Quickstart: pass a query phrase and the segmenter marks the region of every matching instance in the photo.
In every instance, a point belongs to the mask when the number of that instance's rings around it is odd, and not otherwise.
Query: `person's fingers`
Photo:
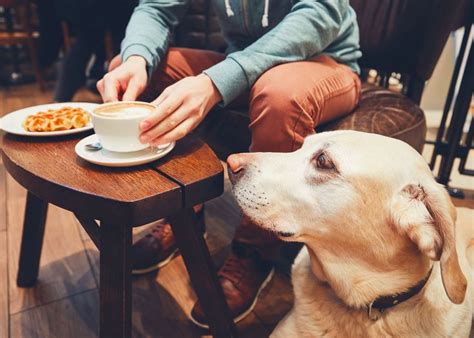
[[[142,82],[138,77],[132,77],[127,86],[122,98],[124,102],[125,101],[135,101],[138,96],[142,93],[145,87],[145,86]]]
[[[113,77],[109,75],[111,73],[104,75],[103,82],[104,80],[103,86],[104,90],[103,88],[102,98],[104,102],[109,102],[118,101],[119,93],[119,92],[121,88],[120,82]]]
[[[171,92],[173,85],[166,88],[163,91],[155,100],[150,103],[156,106],[160,105],[164,100],[168,98],[170,92]]]
[[[196,127],[197,123],[195,119],[186,119],[182,123],[172,130],[165,134],[151,141],[150,144],[152,146],[157,146],[165,144],[176,141],[184,137],[192,131]]]
[[[122,62],[120,54],[118,54],[110,61],[108,69],[109,72],[113,70],[122,64]]]
[[[165,118],[170,115],[179,108],[182,103],[182,98],[176,95],[177,96],[167,96],[156,108],[153,113],[148,116],[145,120],[141,122],[140,127],[143,133],[144,133],[151,128],[162,121]]]
[[[96,87],[99,92],[101,96],[103,96],[104,88],[104,83],[103,79],[102,79],[97,82]]]
[[[189,110],[182,106],[171,114],[162,120],[152,128],[147,131],[140,136],[140,141],[143,143],[148,143],[153,140],[171,131],[181,124],[185,120],[189,117]]]

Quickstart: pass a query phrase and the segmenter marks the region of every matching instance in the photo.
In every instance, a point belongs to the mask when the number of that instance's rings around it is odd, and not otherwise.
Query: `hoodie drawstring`
[[[234,13],[230,4],[230,0],[225,0],[225,4],[227,16],[229,17],[234,16]]]
[[[262,20],[262,27],[268,27],[269,23],[268,21],[269,5],[269,0],[265,0],[264,15],[263,13]]]
[[[269,7],[269,0],[265,0],[264,7],[264,13],[262,17],[262,23],[261,21],[262,27],[268,27],[269,23],[268,19]],[[234,16],[234,13],[231,6],[230,1],[231,0],[225,0],[226,13],[228,17],[230,17]]]

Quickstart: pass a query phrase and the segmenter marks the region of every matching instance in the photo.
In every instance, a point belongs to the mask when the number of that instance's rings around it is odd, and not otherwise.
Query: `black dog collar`
[[[377,298],[373,301],[367,306],[368,310],[368,314],[369,318],[375,321],[378,320],[386,309],[393,307],[411,298],[420,292],[426,284],[432,272],[432,267],[426,277],[415,285],[405,292],[397,294],[386,296],[382,296]]]

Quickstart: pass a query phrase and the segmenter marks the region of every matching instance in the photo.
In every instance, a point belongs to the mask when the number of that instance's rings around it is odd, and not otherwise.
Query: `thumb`
[[[109,70],[109,72],[113,70],[122,64],[122,62],[120,54],[119,54],[112,58],[112,59],[109,64],[108,72]]]
[[[122,100],[125,101],[135,101],[139,95],[143,92],[145,86],[136,76],[131,78],[128,84],[127,88],[123,95]]]

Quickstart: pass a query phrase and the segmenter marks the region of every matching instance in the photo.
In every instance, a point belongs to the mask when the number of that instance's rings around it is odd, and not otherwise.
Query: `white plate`
[[[155,148],[148,148],[142,151],[130,152],[113,152],[102,149],[98,151],[92,151],[85,148],[85,144],[91,144],[99,142],[97,135],[93,134],[81,140],[75,147],[75,151],[78,156],[87,161],[98,165],[112,167],[127,167],[140,165],[154,161],[168,154],[175,146],[175,142]]]
[[[49,109],[58,109],[64,107],[78,107],[90,112],[98,105],[94,103],[72,102],[64,102],[62,103],[57,103],[41,105],[26,108],[9,113],[0,119],[0,129],[2,129],[6,132],[13,134],[25,136],[38,136],[43,137],[65,135],[79,133],[93,128],[92,123],[89,122],[85,127],[81,128],[60,131],[44,132],[31,132],[23,129],[22,124],[28,115],[33,115],[41,111],[45,111]]]

